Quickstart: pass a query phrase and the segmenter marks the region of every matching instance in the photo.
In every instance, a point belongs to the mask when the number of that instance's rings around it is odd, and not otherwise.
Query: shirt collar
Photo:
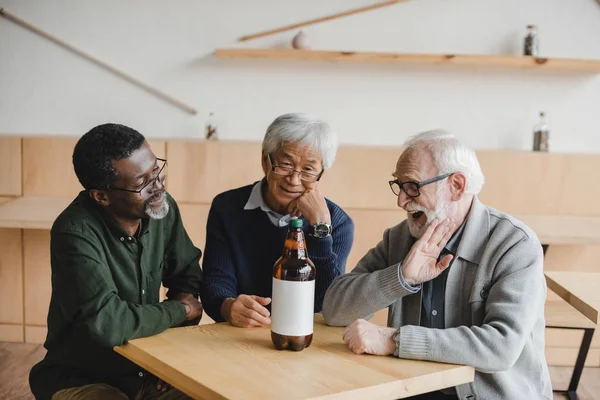
[[[466,218],[465,220],[444,247],[447,252],[454,254],[456,254],[457,249],[462,237],[464,229],[466,222]]]
[[[117,237],[124,240],[130,237],[138,239],[148,233],[150,229],[150,217],[141,218],[141,227],[139,236],[130,236],[120,224],[102,207],[92,199],[87,191],[82,191],[77,198],[82,201],[97,214],[99,218],[103,220],[111,232],[113,234]]]
[[[272,224],[278,227],[283,227],[288,226],[290,218],[290,214],[284,215],[280,214],[270,209],[264,200],[262,193],[262,185],[266,183],[266,179],[264,178],[255,184],[252,189],[251,193],[247,202],[244,207],[244,210],[251,210],[259,208],[266,213],[268,217]]]

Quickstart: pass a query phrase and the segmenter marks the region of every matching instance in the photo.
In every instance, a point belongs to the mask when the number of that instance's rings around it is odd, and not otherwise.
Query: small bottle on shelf
[[[218,140],[218,135],[217,128],[216,119],[213,112],[210,112],[205,124],[205,136],[206,140],[210,140],[214,141]]]
[[[547,123],[546,124],[545,112],[540,112],[540,118],[538,122],[534,127],[533,131],[534,139],[533,147],[533,151],[544,152],[548,152],[549,148],[549,129]]]
[[[539,57],[539,41],[537,27],[536,25],[527,25],[527,34],[524,41],[524,56],[530,56]]]

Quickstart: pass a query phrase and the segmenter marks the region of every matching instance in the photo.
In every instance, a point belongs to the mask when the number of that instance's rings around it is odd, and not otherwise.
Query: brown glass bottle
[[[276,350],[286,350],[301,351],[305,348],[310,346],[313,336],[314,295],[315,288],[316,268],[308,256],[302,227],[303,221],[294,217],[290,222],[282,254],[273,267],[273,287],[271,311],[271,337]]]

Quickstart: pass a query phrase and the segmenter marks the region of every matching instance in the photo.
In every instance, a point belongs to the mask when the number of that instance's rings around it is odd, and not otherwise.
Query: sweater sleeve
[[[306,239],[309,257],[315,265],[316,269],[316,275],[314,309],[315,313],[321,312],[326,291],[335,278],[339,276],[345,272],[346,262],[353,243],[354,235],[354,224],[351,218],[337,206],[333,206],[335,207],[332,213],[332,235],[325,238],[316,238],[311,235],[306,235]]]
[[[324,299],[323,310],[323,315],[327,324],[335,326],[345,326],[360,318],[368,319],[376,312],[387,307],[401,297],[415,293],[402,284],[399,274],[400,263],[390,264],[388,254],[391,228],[384,232],[383,239],[362,258],[352,272],[342,275],[335,279],[327,291]]]
[[[543,312],[546,290],[546,285],[543,273],[543,256],[539,241],[529,238],[522,240],[505,253],[495,267],[498,277],[490,287],[487,299],[472,298],[473,307],[479,305],[484,308],[485,317],[481,326],[463,326],[440,330],[408,325],[402,327],[397,337],[398,345],[396,355],[402,358],[426,360],[474,366],[480,372],[489,373],[507,370],[516,362],[524,347],[526,341]]]
[[[234,261],[226,236],[225,225],[218,209],[219,198],[215,198],[208,215],[206,231],[206,242],[203,263],[203,278],[201,284],[201,298],[204,309],[209,316],[217,322],[221,322],[225,321],[221,314],[221,305],[225,299],[231,297],[235,298],[238,296],[237,283],[237,279]]]

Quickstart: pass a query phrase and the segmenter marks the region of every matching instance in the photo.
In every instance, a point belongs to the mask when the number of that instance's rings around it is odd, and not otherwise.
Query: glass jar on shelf
[[[527,25],[527,34],[524,41],[524,55],[528,56],[539,57],[539,39],[537,27],[536,25]]]

